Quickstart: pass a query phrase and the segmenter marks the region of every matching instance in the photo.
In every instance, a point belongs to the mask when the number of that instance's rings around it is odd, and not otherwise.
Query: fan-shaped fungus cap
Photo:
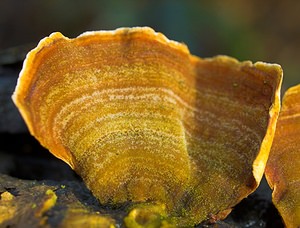
[[[56,156],[69,164],[80,175],[96,197],[103,203],[115,204],[128,201],[139,202],[155,202],[166,206],[167,215],[175,218],[178,225],[192,225],[211,218],[222,218],[228,214],[231,208],[255,189],[262,177],[274,133],[279,107],[279,93],[282,71],[279,65],[262,63],[240,62],[232,58],[224,56],[204,59],[191,55],[185,45],[169,40],[163,35],[148,28],[124,28],[111,31],[89,32],[71,40],[58,33],[54,33],[40,42],[37,48],[31,51],[26,58],[13,98],[33,135]]]

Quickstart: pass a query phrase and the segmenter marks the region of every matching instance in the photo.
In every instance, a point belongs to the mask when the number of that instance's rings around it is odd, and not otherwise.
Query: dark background
[[[195,0],[126,0],[112,0],[108,1],[96,0],[0,0],[0,172],[16,177],[26,179],[78,180],[77,176],[63,163],[54,157],[29,135],[26,127],[11,100],[11,96],[26,53],[37,45],[39,40],[58,30],[68,37],[73,38],[85,31],[113,29],[120,27],[149,26],[171,39],[187,44],[192,53],[201,57],[210,57],[222,54],[234,57],[241,61],[245,60],[260,61],[280,64],[284,71],[283,92],[289,87],[300,83],[300,0],[294,0]],[[257,194],[245,200],[236,210],[228,220],[237,222],[242,219],[241,226],[246,227],[281,227],[280,218],[270,202],[271,192],[264,181]]]

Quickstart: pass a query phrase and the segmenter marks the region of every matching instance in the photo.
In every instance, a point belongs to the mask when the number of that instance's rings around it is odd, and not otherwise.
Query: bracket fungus
[[[266,168],[266,176],[269,184],[273,190],[273,202],[280,213],[287,228],[288,227],[300,227],[300,150],[300,146],[299,142],[300,138],[300,85],[288,89],[284,96],[282,106],[277,124],[274,140],[271,148],[270,155]]]
[[[174,223],[181,226],[193,225],[209,219],[222,219],[229,213],[232,207],[256,189],[262,177],[273,138],[279,110],[279,93],[282,77],[282,71],[279,65],[260,62],[253,64],[249,61],[241,62],[225,56],[204,59],[191,55],[185,45],[171,40],[147,27],[123,28],[112,31],[87,32],[74,39],[65,38],[61,33],[54,33],[42,40],[26,57],[13,98],[30,131],[50,152],[70,165],[82,178],[88,187],[101,203],[110,205],[124,203],[129,201],[138,205],[149,203],[164,205],[165,212]]]

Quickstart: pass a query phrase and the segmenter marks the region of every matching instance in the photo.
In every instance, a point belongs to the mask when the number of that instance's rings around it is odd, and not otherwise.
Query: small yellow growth
[[[14,203],[14,196],[10,193],[7,191],[6,191],[1,194],[0,203],[0,224],[1,224],[5,221],[11,219],[15,216],[16,211],[16,207]]]
[[[13,199],[14,199],[14,197],[10,192],[6,191],[2,193],[1,196],[1,200],[4,201],[9,201]]]
[[[49,210],[55,205],[57,200],[57,196],[56,196],[55,192],[52,191],[54,190],[48,189],[45,194],[46,194],[47,199],[43,202],[42,206],[36,211],[35,216],[39,217],[43,216],[44,213]]]
[[[176,227],[175,225],[166,220],[167,214],[165,205],[161,204],[150,205],[146,204],[144,205],[140,205],[136,207],[129,212],[128,216],[124,218],[124,222],[127,228],[147,228],[166,227],[164,228],[171,227]]]
[[[84,209],[70,209],[72,210],[68,210],[64,217],[63,221],[60,225],[60,227],[70,228],[79,227],[92,227],[111,228],[115,228],[115,221],[112,219],[103,215],[101,215],[98,211],[94,214],[90,214],[89,212]]]

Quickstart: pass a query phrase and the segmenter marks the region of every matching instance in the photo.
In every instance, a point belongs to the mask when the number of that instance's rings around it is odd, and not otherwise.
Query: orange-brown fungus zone
[[[279,108],[279,93],[282,71],[279,65],[262,63],[241,62],[226,56],[204,59],[191,55],[185,45],[169,40],[163,35],[146,28],[124,28],[113,31],[88,32],[74,39],[69,39],[58,33],[54,33],[40,42],[37,48],[29,53],[24,64],[13,98],[33,135],[56,156],[67,163],[80,175],[96,197],[104,204],[112,204],[130,201],[137,202],[154,202],[165,205],[167,213],[181,225],[196,224],[211,217],[221,218],[229,214],[229,209],[253,191],[261,180],[274,132]]]
[[[284,95],[282,107],[277,124],[275,136],[266,169],[266,177],[273,191],[273,201],[280,213],[284,221],[285,225],[289,228],[300,227],[300,85],[298,85],[289,89]]]

